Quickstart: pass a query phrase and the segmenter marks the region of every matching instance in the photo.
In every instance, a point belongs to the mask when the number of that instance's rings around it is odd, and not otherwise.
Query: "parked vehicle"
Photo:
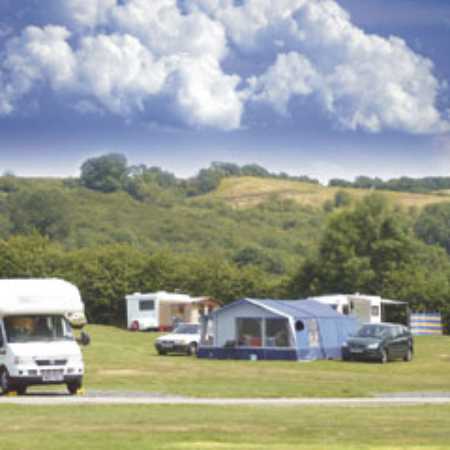
[[[62,280],[52,279],[29,279],[25,280],[0,280],[0,391],[4,394],[14,390],[20,395],[25,393],[29,385],[65,384],[71,394],[75,394],[82,386],[84,367],[80,348],[73,334],[71,325],[66,315],[84,316],[84,307],[78,289],[73,285]],[[79,344],[88,344],[89,338],[83,331]]]
[[[414,347],[412,334],[408,328],[399,324],[382,323],[380,324],[367,324],[362,326],[355,335],[349,338],[342,346],[342,356],[343,360],[374,360],[383,363],[396,359],[402,359],[405,361],[411,361],[413,357]]]
[[[180,323],[172,333],[157,338],[155,342],[155,347],[159,355],[165,355],[168,353],[184,353],[188,355],[195,355],[199,346],[200,338],[200,324]]]
[[[172,330],[180,323],[198,323],[201,317],[210,313],[221,306],[221,302],[215,299],[208,297],[193,297],[184,294],[161,291],[154,293],[136,293],[126,296],[127,318],[127,328],[133,331],[145,331],[149,330],[160,331],[168,331]]]

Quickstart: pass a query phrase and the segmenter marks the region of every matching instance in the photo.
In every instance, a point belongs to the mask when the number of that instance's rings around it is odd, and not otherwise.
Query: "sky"
[[[324,182],[331,178],[353,178],[361,174],[386,178],[402,176],[450,176],[450,4],[449,0],[221,0],[0,0],[0,172],[9,171],[21,176],[77,176],[84,159],[113,151],[125,154],[131,164],[157,165],[186,178],[213,161],[260,164],[273,171],[312,176]]]

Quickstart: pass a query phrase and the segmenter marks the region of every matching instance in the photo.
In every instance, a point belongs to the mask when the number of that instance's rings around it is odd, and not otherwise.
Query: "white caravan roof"
[[[312,297],[309,297],[310,300],[315,300],[321,303],[331,305],[339,305],[344,304],[344,305],[348,304],[348,297],[347,295],[339,294],[334,294],[332,295],[328,295]]]
[[[0,281],[0,316],[22,314],[55,314],[78,313],[84,313],[84,306],[78,288],[72,284],[60,279],[4,279]]]
[[[153,300],[156,300],[162,302],[169,303],[188,304],[193,304],[196,300],[188,295],[183,294],[169,293],[164,291],[160,291],[155,293],[135,293],[131,295],[126,296],[127,301]]]

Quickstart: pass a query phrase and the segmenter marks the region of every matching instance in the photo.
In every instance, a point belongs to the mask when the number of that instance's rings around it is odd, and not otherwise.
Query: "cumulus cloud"
[[[448,123],[436,106],[442,85],[434,75],[432,62],[411,50],[404,41],[395,37],[386,38],[369,34],[352,24],[350,16],[333,0],[248,0],[238,3],[233,0],[183,0],[183,11],[176,0],[50,0],[56,13],[51,19],[61,26],[28,27],[18,36],[9,39],[0,63],[0,114],[12,114],[21,100],[40,86],[48,86],[55,92],[70,92],[80,105],[87,105],[129,118],[131,114],[145,117],[155,104],[164,100],[172,114],[188,126],[197,127],[205,126],[228,130],[240,127],[246,106],[250,103],[265,104],[281,115],[291,114],[295,121],[295,109],[290,101],[296,97],[315,104],[332,120],[347,129],[362,129],[374,132],[391,129],[414,133],[438,133],[449,129]],[[230,54],[235,62],[233,72],[225,70]],[[239,61],[246,63],[245,77],[239,70]]]
[[[0,91],[0,113],[7,114],[13,112],[16,101],[29,92],[39,83],[48,82],[54,90],[58,90],[62,88],[73,80],[75,67],[75,60],[72,50],[67,41],[70,35],[69,31],[62,27],[56,26],[49,26],[44,28],[28,27],[20,36],[9,40],[6,46],[5,57],[1,64]]]

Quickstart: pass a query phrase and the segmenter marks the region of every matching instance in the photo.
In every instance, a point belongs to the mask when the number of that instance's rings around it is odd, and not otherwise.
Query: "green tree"
[[[450,255],[450,203],[443,203],[428,206],[422,211],[417,220],[415,227],[415,232],[417,236],[427,244],[437,244],[444,248]]]
[[[128,172],[127,161],[126,156],[119,154],[112,153],[102,156],[88,159],[82,164],[80,181],[82,185],[90,189],[105,192],[114,192],[122,189],[126,181],[126,177]]]
[[[450,304],[450,291],[449,287],[450,271],[449,259],[444,251],[426,245],[415,238],[407,218],[399,211],[394,209],[381,197],[375,194],[366,198],[353,209],[334,213],[327,224],[317,255],[308,259],[290,283],[290,295],[297,296],[335,292],[351,293],[356,291],[407,300],[415,308],[428,310],[438,308],[442,311],[446,311]]]
[[[334,197],[334,204],[336,208],[345,207],[349,206],[352,202],[352,197],[350,193],[344,190],[340,190],[338,191],[337,191]]]
[[[52,239],[63,239],[70,233],[70,209],[66,198],[62,192],[56,189],[32,189],[30,188],[17,191],[9,195],[8,200],[8,208],[10,220],[13,226],[13,232],[21,234],[29,234],[35,231]]]

